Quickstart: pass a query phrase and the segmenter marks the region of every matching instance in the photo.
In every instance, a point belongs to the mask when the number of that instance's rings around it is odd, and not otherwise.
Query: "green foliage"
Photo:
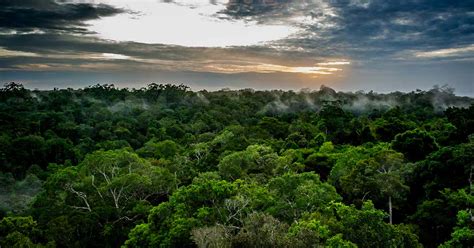
[[[219,179],[218,175],[212,174],[204,174],[199,177],[195,178],[192,184],[188,186],[180,188],[172,194],[168,202],[163,203],[152,209],[148,218],[149,222],[146,226],[142,225],[136,227],[129,236],[129,240],[125,243],[127,247],[153,247],[158,244],[165,247],[186,247],[191,246],[191,231],[193,228],[223,220],[224,216],[217,209],[223,208],[224,200],[236,193],[236,185]],[[152,239],[148,239],[146,236],[148,232],[153,232]]]
[[[300,220],[292,224],[288,231],[288,239],[291,240],[291,245],[295,247],[305,247],[322,246],[326,240],[330,238],[330,231],[328,226],[323,224],[321,220],[317,218],[309,218]],[[328,242],[334,245],[339,242],[333,239],[333,240],[329,241]]]
[[[420,242],[426,247],[472,247],[472,186],[474,167],[473,98],[455,97],[451,91],[438,88],[425,92],[378,94],[371,92],[341,93],[324,86],[318,91],[281,91],[229,90],[192,92],[184,85],[152,84],[140,89],[120,89],[112,85],[96,85],[77,90],[70,89],[45,91],[25,89],[21,84],[11,83],[0,89],[0,226],[0,247],[308,247],[421,247]]]
[[[27,217],[7,217],[3,218],[0,222],[0,246],[4,247],[21,248],[28,248],[32,247],[39,248],[55,247],[53,243],[49,243],[45,245],[38,243],[33,243],[38,239],[40,235],[40,231],[37,227],[37,222],[30,216]]]
[[[287,161],[272,150],[272,148],[264,145],[253,145],[248,147],[245,151],[236,152],[228,155],[222,158],[218,166],[219,173],[224,179],[233,180],[249,175],[260,175],[269,177],[272,176],[274,170],[284,166]]]
[[[337,161],[331,172],[330,179],[333,184],[342,191],[344,198],[356,203],[365,199],[370,199],[376,202],[384,201],[389,197],[396,199],[402,198],[408,189],[404,182],[403,171],[407,165],[403,164],[403,155],[390,149],[387,144],[382,143],[369,148],[361,147],[349,147]]]
[[[289,222],[292,220],[300,218],[304,213],[309,213],[317,211],[327,205],[329,202],[342,200],[333,187],[327,183],[320,182],[318,175],[313,173],[303,173],[299,174],[286,174],[282,176],[271,179],[268,185],[270,192],[274,195],[275,203],[268,211],[278,217]]]
[[[233,245],[237,247],[248,247],[253,248],[266,247],[270,248],[273,247],[283,247],[287,246],[285,236],[287,228],[285,224],[276,219],[270,215],[258,213],[255,213],[248,216],[244,221],[243,226],[235,237],[233,237]]]
[[[343,238],[354,243],[359,247],[421,247],[417,240],[416,236],[409,232],[405,232],[397,226],[388,224],[384,221],[386,214],[381,211],[374,208],[373,204],[370,202],[365,202],[360,210],[357,209],[352,206],[346,206],[339,203],[331,206],[328,210],[333,213],[333,218],[341,221],[334,221],[334,219],[329,219],[328,224],[331,231],[337,233],[341,233]]]
[[[160,158],[167,159],[173,158],[178,153],[180,149],[178,144],[171,140],[167,140],[159,142],[154,141],[156,140],[152,140],[148,142],[143,146],[143,147],[137,150],[137,152],[140,156],[145,157],[160,159]]]
[[[439,148],[434,138],[425,131],[417,129],[400,134],[396,135],[394,140],[392,144],[394,149],[399,151],[405,154],[406,158],[411,161],[418,161],[423,159],[429,154],[435,151]]]
[[[472,105],[468,108],[458,108],[454,107],[446,109],[446,116],[451,123],[456,127],[456,140],[462,140],[466,141],[470,135],[474,133],[474,106]]]
[[[343,240],[341,234],[337,234],[339,235],[336,235],[327,240],[326,245],[327,247],[334,248],[357,248],[357,245],[349,241]]]
[[[39,196],[35,204],[40,218],[53,219],[47,224],[51,228],[58,228],[52,223],[56,223],[61,219],[63,228],[50,233],[55,237],[60,238],[55,234],[71,231],[75,229],[80,233],[88,231],[85,226],[80,226],[78,223],[91,221],[97,236],[114,238],[109,240],[114,242],[124,238],[128,232],[139,220],[143,220],[147,214],[151,203],[158,204],[176,188],[178,183],[176,177],[164,168],[152,166],[149,162],[126,150],[114,150],[112,151],[97,151],[86,156],[83,162],[76,168],[68,167],[57,171],[49,177],[45,184],[45,192]],[[52,209],[51,202],[61,209],[54,213],[47,212],[46,209]],[[87,243],[80,243],[76,246],[82,246]],[[78,220],[79,215],[82,219]]]
[[[392,109],[388,111],[380,118],[376,120],[373,124],[376,138],[384,142],[390,142],[396,135],[412,129],[416,128],[416,124],[405,115],[404,114],[399,107]]]
[[[441,248],[447,248],[468,247],[472,247],[474,244],[474,221],[472,213],[472,209],[467,210],[463,210],[457,213],[457,221],[458,221],[457,225],[454,229],[453,233],[451,235],[451,239],[439,246]]]

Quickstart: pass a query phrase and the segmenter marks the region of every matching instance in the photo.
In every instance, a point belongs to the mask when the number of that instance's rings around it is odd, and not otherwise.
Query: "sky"
[[[342,91],[375,91],[380,92],[424,90],[430,89],[435,85],[453,87],[458,95],[474,96],[474,0],[236,0],[0,0],[0,83],[19,82],[31,89],[80,88],[99,83],[112,83],[119,87],[139,88],[151,83],[183,83],[195,90],[239,89],[244,88],[298,90],[303,88],[316,89],[323,85]]]

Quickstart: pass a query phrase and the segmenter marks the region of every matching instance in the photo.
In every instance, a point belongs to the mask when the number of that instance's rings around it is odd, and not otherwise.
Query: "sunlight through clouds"
[[[228,65],[224,66],[214,65],[209,65],[205,67],[216,72],[225,73],[245,73],[249,72],[264,73],[285,72],[283,73],[299,73],[307,75],[329,75],[335,72],[341,71],[343,70],[339,68],[329,67],[295,67],[287,66],[272,64],[252,64],[250,65]]]
[[[386,90],[412,88],[428,88],[435,84],[449,84],[461,92],[472,94],[474,52],[473,37],[473,6],[464,1],[421,0],[415,1],[350,0],[113,0],[32,0],[26,1],[3,1],[0,8],[0,68],[3,80],[12,81],[35,79],[42,75],[45,84],[59,80],[58,75],[70,73],[86,84],[112,78],[118,82],[125,76],[141,82],[173,80],[196,85],[221,85],[236,87],[243,83],[264,87],[275,86],[278,80],[296,89],[302,87],[318,87],[323,84],[351,90],[357,89]]]
[[[415,56],[419,58],[441,58],[459,56],[474,53],[474,45],[470,45],[465,47],[452,48],[442,49],[430,51],[417,52],[416,51]]]
[[[216,18],[214,14],[225,9],[225,4],[200,4],[196,1],[187,3],[181,2],[172,4],[156,1],[137,1],[132,5],[122,1],[105,1],[106,3],[114,3],[119,7],[130,10],[126,13],[87,22],[90,30],[97,33],[100,38],[117,41],[130,41],[151,44],[166,44],[193,47],[219,47],[256,45],[285,38],[298,31],[298,28],[288,25],[265,25],[239,20],[224,20]]]

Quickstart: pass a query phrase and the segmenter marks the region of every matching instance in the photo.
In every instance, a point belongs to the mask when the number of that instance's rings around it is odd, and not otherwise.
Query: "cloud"
[[[352,73],[344,87],[359,87],[357,80],[373,88],[386,83],[385,88],[395,84],[413,87],[412,82],[416,81],[431,85],[449,83],[464,86],[465,91],[471,91],[472,75],[468,70],[472,66],[474,31],[474,6],[470,1],[418,0],[391,1],[375,0],[243,0],[223,1],[180,0],[168,1],[167,9],[177,10],[169,13],[173,18],[156,19],[161,23],[153,22],[153,8],[142,8],[141,13],[127,8],[126,4],[136,9],[144,3],[165,6],[157,0],[142,0],[131,3],[124,0],[82,0],[78,1],[50,0],[4,0],[0,9],[0,69],[3,75],[18,75],[29,72],[33,75],[40,72],[50,72],[51,78],[63,71],[72,73],[81,72],[84,78],[94,75],[123,72],[132,75],[162,75],[196,73],[210,77],[197,77],[196,81],[219,83],[231,78],[243,85],[243,79],[249,81],[244,85],[251,87],[251,83],[266,85],[281,81],[281,85],[304,85],[310,87],[342,81],[348,72]],[[114,30],[123,32],[122,25],[110,20],[125,18],[149,18],[150,23],[143,26],[137,25],[125,32],[131,39],[103,35],[93,24],[108,23],[102,30]],[[256,33],[264,35],[260,30],[272,27],[289,27],[291,32],[282,32],[284,35],[268,36],[257,40],[265,42],[243,42]],[[207,22],[223,22],[234,27],[220,32],[213,32],[194,26],[201,17]],[[448,63],[452,66],[439,65],[429,73],[417,73],[424,70],[423,65],[437,61]],[[145,38],[152,33],[167,39],[136,40],[134,31],[139,29]],[[181,25],[193,30],[193,37],[187,37],[189,33],[173,29]],[[175,16],[191,12],[195,14],[192,20]],[[255,30],[251,32],[239,31],[231,35],[226,35],[234,30]],[[200,35],[203,42],[199,43],[193,38]],[[167,25],[170,29],[166,31],[160,27]],[[226,41],[230,37],[240,42]],[[171,32],[177,33],[172,37],[166,35]],[[192,81],[190,76],[182,76],[187,80]],[[187,41],[176,45],[180,39]],[[201,47],[190,47],[198,43]]]
[[[273,73],[277,72],[292,73],[298,73],[310,75],[330,75],[336,72],[343,71],[339,68],[330,67],[310,66],[305,67],[297,66],[288,66],[272,64],[267,64],[251,63],[243,65],[236,65],[230,64],[222,66],[223,65],[217,65],[213,64],[207,66],[206,69],[210,71],[221,73],[245,73],[249,72],[264,73]]]
[[[242,47],[192,49],[168,44],[141,44],[137,42],[113,42],[91,36],[81,38],[63,33],[55,35],[54,32],[41,33],[41,30],[60,30],[64,32],[91,32],[91,27],[85,26],[93,19],[131,12],[118,5],[119,0],[97,1],[101,4],[79,3],[60,3],[51,1],[7,1],[6,6],[0,10],[7,14],[13,11],[20,14],[8,22],[0,22],[0,24],[24,33],[4,33],[0,45],[7,49],[33,53],[39,50],[51,49],[50,52],[69,50],[84,52],[120,54],[130,57],[171,60],[193,60],[202,55],[231,55],[248,58],[257,59],[259,63],[282,64],[281,60],[297,59],[302,67],[309,67],[311,63],[331,63],[330,58],[344,58],[363,61],[386,60],[400,55],[400,51],[416,51],[420,54],[419,58],[430,59],[434,56],[426,56],[431,51],[469,46],[474,38],[474,23],[473,6],[461,1],[433,1],[423,0],[393,1],[371,0],[303,1],[275,0],[271,1],[261,0],[246,1],[242,0],[232,0],[225,4],[221,1],[216,1],[216,6],[224,6],[224,10],[214,14],[214,18],[236,19],[259,23],[252,26],[282,24],[295,27],[301,31],[286,38],[274,40],[264,44]],[[205,8],[192,2],[170,1],[179,6],[217,10],[222,7]],[[35,11],[31,18],[27,18],[21,13],[25,11]],[[206,18],[212,17],[212,13],[205,12]],[[144,32],[150,33],[149,28],[143,27]],[[335,64],[317,64],[321,66],[331,66]],[[0,18],[6,19],[7,15],[2,14]],[[104,3],[117,4],[112,6]]]
[[[335,16],[334,15],[330,2],[334,1],[316,0],[254,0],[250,1],[244,0],[229,0],[225,9],[217,13],[215,16],[222,19],[233,19],[251,21],[256,21],[260,24],[289,24],[298,27],[304,27],[308,24],[323,27],[328,24],[328,17]]]
[[[12,34],[4,35],[0,41],[0,68],[16,70],[50,71],[65,70],[71,71],[103,70],[114,71],[123,70],[128,71],[133,70],[146,71],[161,70],[181,72],[186,71],[220,73],[225,74],[254,72],[259,73],[268,73],[281,72],[308,75],[321,75],[340,74],[343,68],[335,68],[331,62],[340,61],[340,58],[318,57],[303,52],[287,51],[281,51],[276,48],[257,46],[218,48],[188,47],[160,44],[144,44],[133,42],[113,42],[96,38],[91,36],[81,36],[61,34]]]
[[[288,0],[276,0],[272,1],[258,0],[253,1],[239,0],[230,0],[227,4],[227,6],[225,10],[220,13],[240,19],[240,18],[260,16],[270,14],[277,14],[282,15],[282,12],[289,12],[288,9],[292,1]]]
[[[318,65],[323,66],[332,66],[345,65],[349,65],[352,63],[349,61],[332,61],[328,62],[325,62],[317,63]]]
[[[84,26],[84,21],[96,19],[107,16],[111,16],[125,11],[105,4],[75,3],[62,3],[51,0],[20,0],[4,0],[0,9],[0,29],[15,30],[18,32],[29,32],[37,30],[43,30],[59,32],[63,31],[79,33],[89,33],[88,29]]]
[[[28,52],[14,51],[2,48],[1,46],[0,49],[0,58],[5,57],[36,57],[39,55],[34,53]]]
[[[259,44],[248,47],[232,47],[223,52],[220,48],[205,50],[209,54],[230,54],[244,56],[259,56],[264,60],[270,57],[278,59],[309,58],[313,57],[321,63],[334,57],[365,61],[390,59],[400,55],[400,51],[416,51],[420,53],[419,58],[432,59],[434,56],[425,56],[431,51],[470,46],[474,37],[474,6],[467,1],[419,0],[395,1],[369,0],[314,0],[309,1],[275,0],[232,0],[227,3],[223,1],[214,1],[216,7],[207,7],[200,1],[171,1],[177,6],[171,9],[190,8],[207,10],[203,15],[207,21],[211,18],[234,19],[249,21],[249,26],[260,27],[282,24],[292,27],[300,31],[285,38],[279,36],[264,44]],[[1,38],[11,41],[0,42],[7,49],[33,53],[36,47],[53,47],[57,49],[84,50],[99,53],[123,54],[132,57],[158,57],[158,59],[185,60],[203,53],[183,47],[171,46],[170,41],[162,40],[163,44],[141,44],[137,42],[113,42],[103,39],[90,37],[81,39],[67,34],[92,31],[86,24],[96,23],[100,18],[133,12],[124,8],[124,1],[120,0],[93,1],[101,4],[83,3],[47,0],[35,1],[29,0],[19,1],[7,0],[0,11],[0,24]],[[156,33],[147,26],[142,26],[145,34]],[[202,36],[220,38],[219,34],[211,34]],[[221,10],[213,14],[211,10]],[[55,36],[53,32],[62,32]],[[274,61],[259,61],[265,63]],[[236,51],[246,54],[234,53]]]
[[[396,1],[374,0],[336,0],[292,1],[286,0],[276,1],[252,1],[236,0],[229,3],[221,18],[243,19],[250,21],[255,20],[262,24],[286,23],[299,27],[302,31],[290,37],[274,42],[273,46],[295,51],[300,51],[319,56],[332,56],[347,57],[365,62],[397,59],[401,51],[430,51],[471,45],[474,38],[474,5],[468,1],[455,0],[451,1],[437,0],[416,0]],[[423,57],[428,60],[432,57]]]
[[[432,50],[463,46],[471,44],[474,37],[474,5],[466,3],[470,1],[418,0],[396,1],[372,0],[362,4],[353,4],[355,1],[350,1],[346,4],[332,5],[337,16],[334,20],[336,24],[335,28],[330,30],[328,35],[332,41],[347,44],[347,52],[354,56],[386,59],[402,50]],[[379,56],[374,56],[374,50]]]
[[[139,15],[130,15],[124,14],[111,17],[103,18],[87,22],[89,29],[97,33],[98,36],[104,39],[118,41],[130,41],[151,44],[160,44],[177,45],[191,47],[218,47],[241,46],[256,45],[284,38],[296,32],[298,29],[287,24],[271,25],[264,24],[260,25],[252,25],[241,20],[217,20],[212,15],[223,7],[208,4],[204,6],[195,7],[191,8],[174,4],[163,3],[155,1],[141,2],[141,1],[128,7],[134,12],[139,12]]]
[[[469,55],[474,58],[474,45],[469,45],[469,46],[454,48],[439,49],[430,51],[426,51],[418,52],[415,53],[415,57],[422,58],[444,58],[459,57]]]
[[[95,58],[101,59],[116,60],[126,60],[131,59],[131,57],[126,55],[121,54],[109,53],[102,53],[102,54]]]

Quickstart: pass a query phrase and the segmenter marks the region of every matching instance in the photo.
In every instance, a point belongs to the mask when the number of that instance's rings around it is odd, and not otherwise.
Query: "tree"
[[[385,113],[383,115],[381,118],[379,118],[373,122],[373,130],[374,128],[376,138],[381,141],[386,142],[390,142],[397,134],[402,133],[406,131],[414,129],[417,125],[412,121],[410,121],[406,115],[399,106],[391,109]]]
[[[11,82],[6,84],[3,86],[5,87],[0,89],[0,99],[2,99],[3,100],[11,97],[22,98],[26,97],[28,92],[21,83],[20,83]]]
[[[45,158],[47,146],[45,139],[43,137],[35,135],[29,135],[23,137],[17,138],[12,141],[11,146],[8,152],[8,156],[11,163],[14,167],[10,170],[18,177],[23,177],[26,171],[31,165],[36,164],[44,168],[46,167]]]
[[[286,224],[281,222],[273,217],[267,214],[261,213],[252,213],[244,220],[244,224],[242,228],[232,240],[233,246],[238,247],[260,248],[283,247],[288,246],[285,237],[288,228]]]
[[[287,235],[290,243],[294,247],[314,247],[323,246],[326,241],[330,236],[330,231],[328,226],[321,223],[321,220],[314,218],[306,218],[304,217],[293,223],[289,229]]]
[[[448,188],[456,190],[466,187],[469,183],[469,178],[472,170],[474,171],[473,159],[474,155],[474,142],[468,142],[470,143],[461,144],[454,146],[444,147],[428,156],[425,160],[420,161],[415,164],[411,182],[412,191],[416,194],[412,196],[414,200],[427,199],[425,198],[432,199],[437,198],[444,189]]]
[[[343,93],[324,87],[319,91],[258,91],[250,89],[190,92],[187,87],[168,84],[153,84],[141,89],[118,88],[113,85],[97,85],[81,89],[29,90],[14,82],[0,90],[0,218],[6,217],[17,227],[0,230],[0,247],[30,247],[52,245],[59,247],[222,247],[260,246],[265,247],[419,247],[418,236],[425,247],[470,246],[472,225],[468,220],[473,204],[472,193],[474,147],[472,129],[473,98],[454,96],[451,90],[437,88],[431,91],[379,94],[372,92]],[[458,106],[442,112],[443,106]]]
[[[84,206],[79,208],[84,208],[91,212],[87,192],[93,190],[91,193],[107,204],[112,205],[118,210],[126,208],[130,201],[147,200],[152,196],[169,194],[176,186],[176,182],[173,176],[163,168],[153,168],[148,161],[140,158],[135,154],[124,150],[117,150],[113,151],[98,151],[87,156],[80,166],[83,179],[76,183],[79,188],[84,188],[84,192],[76,190],[75,183],[71,182],[65,185],[66,190],[83,200]]]
[[[25,248],[33,247],[38,248],[42,248],[55,247],[54,243],[49,243],[45,245],[35,241],[39,240],[40,231],[37,227],[37,222],[30,216],[27,217],[7,217],[3,218],[0,222],[0,244],[2,247]]]
[[[173,158],[173,156],[177,155],[180,150],[180,149],[179,145],[174,142],[175,141],[169,140],[161,141],[159,142],[155,140],[150,140],[141,148],[137,150],[137,153],[142,156],[145,157],[160,159],[161,158],[165,159],[169,159]]]
[[[260,127],[268,132],[274,137],[277,139],[282,139],[286,137],[288,132],[288,124],[277,119],[278,118],[270,117],[263,117],[258,124]]]
[[[313,153],[306,158],[304,162],[305,166],[305,171],[313,171],[320,175],[320,176],[323,181],[327,180],[328,176],[329,176],[330,172],[334,165],[337,157],[333,154],[334,150],[334,145],[330,142],[324,142],[320,148],[318,152]]]
[[[325,209],[327,215],[331,216],[339,221],[331,221],[331,219],[324,221],[329,225],[329,230],[333,233],[338,233],[342,234],[343,239],[354,243],[359,247],[420,247],[417,236],[412,234],[412,232],[407,232],[403,226],[392,225],[388,224],[384,221],[386,214],[379,210],[375,209],[370,200],[363,203],[361,210],[359,210],[352,206],[348,206],[338,203],[330,204],[327,209]]]
[[[136,226],[130,233],[129,238],[125,243],[125,247],[154,247],[158,245],[169,247],[189,247],[193,246],[193,242],[191,238],[191,233],[193,229],[225,220],[224,207],[225,200],[236,194],[237,185],[220,179],[215,173],[206,173],[196,177],[191,185],[180,188],[171,195],[169,201],[162,203],[151,210],[148,219],[148,223]]]
[[[282,176],[273,178],[268,182],[268,189],[274,197],[275,201],[274,205],[270,207],[267,211],[277,217],[291,223],[291,220],[298,219],[305,213],[310,213],[318,210],[322,208],[331,201],[338,201],[342,199],[337,193],[334,187],[326,183],[321,182],[318,175],[313,173],[308,172],[299,174],[288,173]]]
[[[456,128],[457,134],[457,138],[458,142],[462,142],[467,140],[470,134],[474,133],[474,104],[471,103],[471,106],[468,108],[461,108],[453,107],[446,109],[445,114],[448,119]]]
[[[274,170],[281,166],[281,164],[287,162],[275,153],[274,153],[271,147],[260,145],[250,145],[245,151],[235,152],[223,157],[219,163],[218,167],[220,175],[229,180],[234,180],[249,175],[257,175],[259,174],[268,177],[272,175]]]
[[[420,237],[424,244],[432,246],[436,246],[447,241],[447,246],[451,239],[455,245],[458,241],[462,243],[464,239],[469,240],[469,233],[464,233],[463,228],[472,226],[468,220],[471,216],[471,210],[474,205],[474,197],[470,188],[466,188],[455,191],[448,189],[442,190],[436,198],[422,201],[417,207],[416,211],[410,218],[420,227]],[[456,219],[456,215],[458,214],[457,222]],[[463,238],[464,234],[468,235]],[[456,233],[457,229],[460,231]]]
[[[397,134],[394,139],[392,143],[393,148],[398,151],[402,152],[408,160],[413,161],[418,161],[423,159],[429,154],[439,149],[439,147],[435,140],[430,134],[425,131],[419,129],[415,129],[401,134]]]
[[[172,192],[176,189],[178,183],[175,176],[166,169],[152,166],[149,162],[126,150],[115,150],[111,151],[97,151],[86,156],[83,162],[76,168],[67,167],[59,170],[49,177],[45,185],[46,192],[37,199],[37,209],[43,209],[43,214],[55,214],[47,213],[48,209],[54,210],[53,206],[68,208],[73,211],[57,210],[55,218],[47,217],[53,221],[62,215],[67,216],[65,223],[74,222],[78,214],[84,221],[91,220],[95,221],[101,235],[115,235],[114,239],[109,239],[105,242],[119,242],[125,238],[129,229],[145,218],[151,204],[158,204]],[[77,226],[78,231],[88,227],[86,226]],[[84,245],[94,240],[88,240],[80,245]]]
[[[191,231],[192,239],[198,248],[231,248],[231,242],[228,236],[228,230],[224,226],[218,225],[214,225],[216,226],[204,227],[196,228]]]
[[[338,161],[331,172],[331,181],[338,187],[340,187],[344,195],[349,200],[353,202],[363,201],[369,199],[378,202],[382,202],[386,200],[388,204],[390,223],[392,223],[392,199],[401,200],[407,192],[408,188],[404,181],[403,174],[404,168],[403,155],[388,148],[388,144],[382,144],[368,149],[362,148],[353,148],[348,150]]]
[[[352,117],[351,113],[346,112],[336,103],[328,103],[323,106],[324,107],[320,110],[319,115],[321,117],[324,124],[324,131],[330,138],[330,140],[337,144],[344,143],[349,135],[348,125]]]
[[[468,210],[463,210],[457,213],[457,218],[458,222],[456,227],[455,227],[450,239],[438,247],[442,248],[455,248],[470,247],[474,246],[474,219],[471,208]]]

